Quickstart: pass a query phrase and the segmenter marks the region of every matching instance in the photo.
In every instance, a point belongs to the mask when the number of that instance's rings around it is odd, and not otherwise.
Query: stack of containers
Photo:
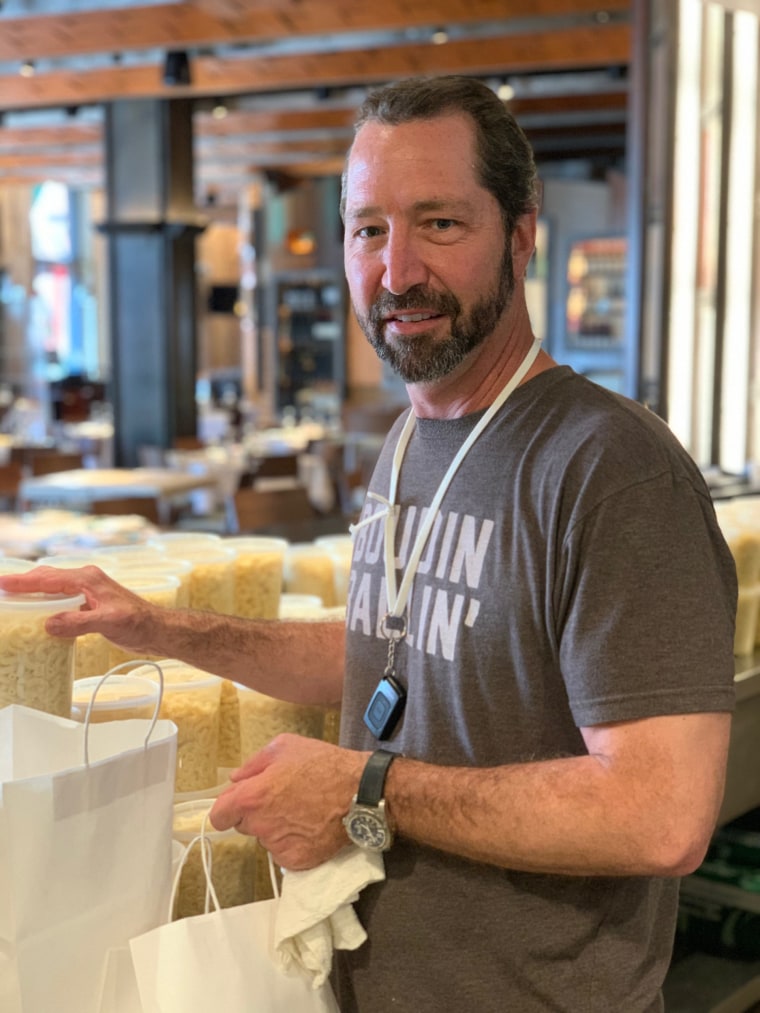
[[[751,655],[760,639],[760,498],[739,497],[733,500],[716,503],[716,513],[723,533],[735,562],[739,589],[738,596],[734,648],[735,656]]]
[[[71,712],[73,681],[74,640],[49,636],[44,627],[48,617],[58,612],[76,610],[85,602],[84,595],[69,596],[58,594],[2,592],[0,596],[0,707],[17,703],[55,715],[68,718]],[[2,557],[0,561],[0,574],[24,572],[36,565],[25,560]]]
[[[165,682],[159,717],[175,722],[178,730],[175,789],[177,793],[210,792],[219,786],[218,752],[220,692],[222,680],[217,676],[175,659],[166,659],[159,662]],[[155,681],[159,678],[154,665],[142,665],[131,670],[130,675]]]

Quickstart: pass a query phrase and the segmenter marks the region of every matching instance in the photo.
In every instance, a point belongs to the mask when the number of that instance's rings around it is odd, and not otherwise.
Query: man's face
[[[351,152],[346,176],[345,265],[353,306],[362,329],[378,353],[408,383],[427,383],[447,375],[503,323],[515,285],[510,243],[506,239],[498,201],[478,183],[475,172],[474,129],[465,115],[453,114],[392,127],[370,122],[361,128]]]

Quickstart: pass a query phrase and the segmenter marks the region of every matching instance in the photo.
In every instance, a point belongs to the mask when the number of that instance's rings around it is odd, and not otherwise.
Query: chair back
[[[300,485],[285,489],[271,489],[241,488],[234,495],[234,509],[237,531],[242,534],[281,531],[288,525],[312,520],[318,516],[308,497],[306,489]]]

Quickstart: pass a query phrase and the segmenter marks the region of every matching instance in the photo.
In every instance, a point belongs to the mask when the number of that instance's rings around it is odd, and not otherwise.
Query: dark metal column
[[[114,412],[114,456],[116,465],[132,466],[138,463],[138,451],[142,444],[170,448],[175,437],[195,434],[196,322],[195,237],[203,228],[193,202],[192,102],[183,99],[117,101],[106,106],[105,127],[108,220],[100,226],[108,241],[109,310],[112,348],[112,375],[110,395]]]

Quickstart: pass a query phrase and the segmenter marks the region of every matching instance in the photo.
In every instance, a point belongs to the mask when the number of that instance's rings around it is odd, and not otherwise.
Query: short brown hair
[[[524,133],[507,107],[485,83],[463,76],[432,76],[406,79],[375,89],[369,93],[359,110],[354,125],[354,137],[365,123],[373,121],[390,125],[398,125],[419,119],[430,119],[459,111],[471,117],[476,131],[477,166],[482,186],[494,195],[500,206],[507,236],[511,235],[520,216],[539,207],[539,187],[533,151]],[[346,173],[345,169],[342,180],[341,215],[345,211],[346,191]]]

